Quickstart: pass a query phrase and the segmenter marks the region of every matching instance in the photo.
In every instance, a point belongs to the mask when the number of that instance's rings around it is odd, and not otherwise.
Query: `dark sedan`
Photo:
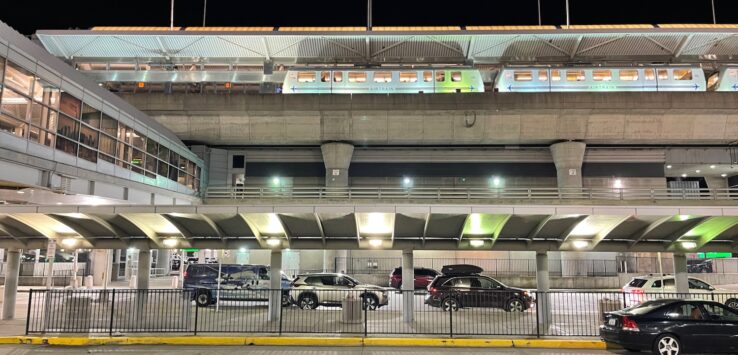
[[[600,328],[600,335],[606,342],[619,345],[628,350],[633,351],[651,350],[654,354],[665,355],[677,355],[685,353],[738,353],[738,312],[723,305],[715,302],[696,300],[663,299],[646,302],[640,305],[605,314],[604,324]]]

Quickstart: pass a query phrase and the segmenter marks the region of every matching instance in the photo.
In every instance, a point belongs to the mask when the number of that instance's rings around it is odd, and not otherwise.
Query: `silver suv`
[[[341,301],[348,297],[360,297],[363,301],[363,309],[375,310],[388,304],[389,294],[389,290],[383,287],[367,284],[363,284],[352,278],[346,275],[338,273],[317,273],[313,274],[298,275],[291,285],[290,294],[292,302],[302,309],[316,309],[319,305],[332,306],[341,306]]]

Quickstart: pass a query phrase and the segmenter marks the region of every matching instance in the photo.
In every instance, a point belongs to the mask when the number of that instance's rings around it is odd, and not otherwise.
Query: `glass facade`
[[[106,161],[150,178],[163,178],[177,182],[199,192],[201,170],[195,163],[171,151],[166,147],[71,94],[61,90],[60,79],[41,78],[23,67],[0,56],[0,130],[77,157],[90,162]]]

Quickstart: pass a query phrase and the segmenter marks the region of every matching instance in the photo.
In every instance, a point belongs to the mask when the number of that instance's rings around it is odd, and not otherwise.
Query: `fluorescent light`
[[[681,241],[681,246],[685,249],[693,249],[697,247],[697,243],[692,241],[683,241],[682,243]]]
[[[500,186],[501,182],[501,180],[500,178],[495,176],[495,177],[492,178],[492,183],[495,187]]]
[[[668,169],[672,169],[672,165],[667,165],[666,168]]]
[[[275,185],[279,185],[280,181],[280,178],[278,177],[273,177],[272,179],[272,183]]]
[[[589,241],[583,240],[576,240],[574,241],[573,242],[573,246],[577,249],[581,249],[585,248],[589,246]]]
[[[725,173],[721,174],[720,176],[724,178],[727,177],[727,174]]]
[[[61,243],[65,246],[71,248],[73,248],[76,244],[77,246],[78,240],[75,238],[66,238],[61,241]]]
[[[686,175],[688,174],[684,173],[680,175],[682,176],[681,177],[685,178],[688,176]]]
[[[244,253],[248,250],[247,249],[242,247],[243,248],[239,248],[239,252]]]
[[[407,186],[408,185],[412,184],[412,179],[408,178],[410,177],[405,177],[403,180],[403,184]]]
[[[383,240],[379,239],[370,239],[369,242],[370,246],[375,247],[381,247],[383,244]]]
[[[281,240],[277,238],[270,238],[266,240],[266,242],[269,246],[274,247],[281,245]]]
[[[24,194],[25,192],[21,190],[17,190],[17,192],[16,190],[17,194]]]
[[[712,169],[715,169],[716,167],[716,165],[710,165],[711,170]]]
[[[178,243],[178,239],[174,238],[167,238],[163,240],[163,244],[166,246],[170,248],[172,248],[176,247]]]
[[[471,239],[469,242],[472,247],[482,247],[484,244],[484,240],[480,239]]]
[[[616,179],[613,184],[613,187],[618,189],[623,188],[623,184],[621,179]]]
[[[680,221],[685,221],[689,219],[691,217],[688,215],[679,215],[678,218]]]
[[[694,173],[698,173],[698,174],[702,171],[698,169],[694,171],[696,172]]]

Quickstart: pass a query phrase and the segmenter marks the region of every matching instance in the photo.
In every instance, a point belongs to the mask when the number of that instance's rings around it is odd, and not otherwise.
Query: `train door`
[[[644,69],[639,69],[639,73],[643,75],[643,85],[644,91],[658,91],[658,86],[657,81],[656,70],[653,68],[642,68]]]

